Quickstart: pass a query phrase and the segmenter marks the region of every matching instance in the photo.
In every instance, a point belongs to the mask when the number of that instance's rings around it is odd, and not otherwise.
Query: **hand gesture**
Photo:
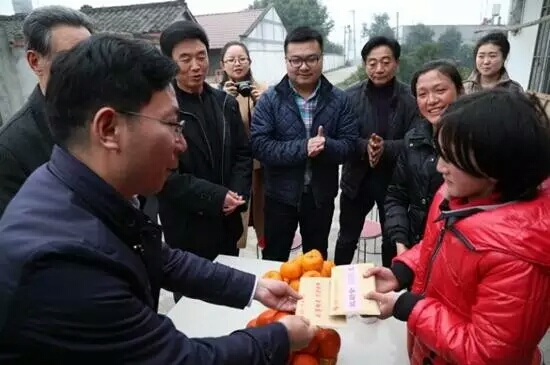
[[[262,92],[257,89],[256,86],[252,85],[251,97],[254,103],[256,103],[259,99],[262,93]]]
[[[378,302],[379,307],[381,314],[377,317],[381,319],[386,319],[392,316],[395,304],[397,300],[402,293],[398,293],[392,292],[384,294],[377,292],[371,292],[366,295],[366,299],[374,300],[374,301]]]
[[[230,81],[225,82],[224,87],[223,85],[223,90],[227,93],[235,97],[238,95],[237,87],[236,86],[234,82],[229,80]]]
[[[293,315],[289,315],[285,316],[279,320],[286,328],[288,332],[290,347],[292,352],[300,350],[308,346],[314,337],[318,329],[317,326],[311,325],[309,321],[303,317]]]
[[[318,127],[318,132],[316,136],[309,139],[308,142],[307,149],[308,147],[308,157],[314,157],[324,150],[325,144],[326,139],[325,139],[323,126]]]
[[[373,267],[375,268],[368,269],[364,276],[366,278],[373,276],[375,277],[376,287],[376,291],[380,293],[387,293],[399,289],[399,283],[396,278],[392,271],[388,268],[384,267]]]
[[[375,167],[378,163],[382,155],[384,148],[384,141],[381,137],[374,133],[370,137],[368,143],[367,150],[369,159],[369,163],[371,167]]]
[[[229,191],[226,195],[224,202],[223,211],[224,215],[228,215],[234,212],[236,208],[246,203],[246,202],[241,196],[236,193],[232,191]]]
[[[258,283],[254,295],[254,299],[260,302],[267,307],[281,311],[290,312],[294,312],[296,308],[296,301],[302,297],[295,291],[284,281],[263,278],[258,280]]]

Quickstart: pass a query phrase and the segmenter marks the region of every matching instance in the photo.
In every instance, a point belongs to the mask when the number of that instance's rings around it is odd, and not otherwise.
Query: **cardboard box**
[[[332,268],[331,278],[317,277],[303,277],[300,281],[300,293],[303,297],[297,304],[296,314],[308,318],[312,323],[321,327],[336,328],[345,325],[347,321],[346,317],[351,315],[376,316],[380,314],[380,310],[376,301],[365,299],[365,294],[376,289],[374,277],[364,279],[363,274],[370,268],[375,267],[372,263],[336,266]]]

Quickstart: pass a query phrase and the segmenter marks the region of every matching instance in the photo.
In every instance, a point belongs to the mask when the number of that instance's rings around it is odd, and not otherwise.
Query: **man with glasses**
[[[265,180],[265,247],[263,251],[263,259],[287,261],[298,224],[300,228],[304,253],[315,248],[327,257],[328,240],[334,209],[334,200],[338,191],[338,168],[354,150],[358,133],[356,119],[350,102],[342,91],[334,86],[322,75],[323,65],[323,38],[319,32],[308,27],[299,27],[288,34],[284,42],[287,74],[279,84],[265,92],[257,104],[251,126],[251,139],[253,154],[264,166]]]
[[[299,295],[282,281],[261,278],[169,247],[161,241],[161,228],[129,202],[137,195],[149,196],[161,190],[167,178],[178,165],[178,155],[186,149],[178,116],[178,107],[172,81],[178,70],[176,65],[150,44],[111,35],[94,36],[53,60],[45,100],[49,126],[56,143],[48,163],[40,167],[28,178],[7,208],[0,222],[0,364],[36,364],[247,365],[286,364],[291,352],[307,346],[315,335],[316,328],[303,318],[291,315],[259,328],[242,329],[218,338],[190,338],[177,330],[170,319],[157,313],[160,288],[183,292],[189,297],[235,308],[245,308],[255,300],[268,307],[293,312]]]
[[[235,98],[220,90],[215,89],[205,82],[209,66],[208,53],[209,42],[206,33],[198,24],[188,21],[178,21],[169,26],[160,36],[160,45],[163,53],[174,60],[179,67],[179,71],[173,83],[179,107],[179,117],[186,121],[183,132],[188,144],[188,150],[180,155],[178,172],[171,177],[158,197],[160,218],[163,226],[166,242],[171,246],[181,248],[212,260],[220,254],[231,255],[238,255],[237,243],[243,232],[243,226],[240,212],[245,211],[251,185],[252,161],[249,143]],[[179,183],[180,173],[189,173],[211,182],[207,191],[203,185],[197,184],[191,187]]]

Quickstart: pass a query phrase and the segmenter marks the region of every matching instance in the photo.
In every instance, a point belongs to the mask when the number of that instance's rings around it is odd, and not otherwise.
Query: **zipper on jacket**
[[[180,112],[184,115],[190,116],[195,119],[198,123],[204,138],[206,142],[209,154],[212,170],[215,170],[215,166],[214,162],[212,149],[208,138],[205,130],[199,118],[194,114],[180,110]]]
[[[225,169],[224,161],[225,153],[226,131],[226,124],[225,111],[226,103],[228,98],[228,94],[226,94],[222,105],[222,117],[223,127],[222,132],[223,130],[222,139],[222,146],[221,167],[221,184],[224,185],[224,167]],[[250,120],[249,123],[251,122]]]
[[[471,251],[475,251],[475,248],[471,242],[463,234],[454,226],[450,226],[449,229],[458,239],[461,243],[462,243]]]
[[[444,226],[439,232],[436,244],[430,258],[427,271],[425,278],[424,288],[420,294],[423,295],[425,294],[431,275],[433,265],[436,257],[439,252],[442,245],[444,236],[447,230],[445,226]]]
[[[464,244],[470,251],[475,251],[475,247],[455,226],[451,225],[450,226],[441,228],[435,247],[430,258],[429,263],[428,269],[425,280],[424,288],[420,295],[425,295],[431,274],[433,265],[435,261],[436,257],[439,252],[441,248],[443,243],[443,239],[446,232],[448,230],[456,236],[460,242]]]

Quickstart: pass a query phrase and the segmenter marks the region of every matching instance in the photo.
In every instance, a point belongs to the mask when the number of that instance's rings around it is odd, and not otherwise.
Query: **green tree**
[[[389,23],[390,16],[386,13],[376,14],[373,17],[373,21],[369,26],[367,23],[363,23],[362,26],[361,37],[365,39],[369,39],[373,37],[380,36],[384,36],[392,38],[395,38],[395,33]]]
[[[253,4],[249,5],[249,9],[262,9],[267,7],[273,5],[281,19],[288,32],[299,26],[308,26],[317,29],[326,38],[330,33],[334,27],[334,22],[330,17],[326,6],[322,5],[318,0],[254,0]]]
[[[406,49],[408,52],[403,52],[400,61],[398,76],[400,80],[406,83],[410,83],[412,77],[417,70],[421,68],[424,63],[440,58],[440,53],[441,51],[440,44],[435,42],[425,42],[412,49]]]
[[[419,23],[411,27],[410,31],[405,37],[405,43],[409,49],[413,49],[425,43],[433,43],[434,31],[429,27],[423,24]]]
[[[452,59],[458,61],[461,48],[463,42],[462,35],[456,27],[450,27],[439,37],[438,42],[440,44],[441,52],[440,56],[444,58]]]

